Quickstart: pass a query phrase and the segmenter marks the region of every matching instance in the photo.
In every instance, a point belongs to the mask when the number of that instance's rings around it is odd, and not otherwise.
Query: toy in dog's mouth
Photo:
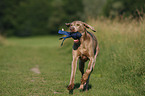
[[[80,38],[82,35],[81,33],[77,32],[68,32],[63,30],[59,30],[59,32],[57,33],[62,34],[67,36],[65,37],[61,37],[60,40],[63,39],[62,44],[61,42],[61,46],[62,46],[65,39],[67,38],[71,38],[71,36],[74,40],[74,43],[78,43]]]
[[[80,38],[82,35],[81,33],[77,32],[70,32],[71,36],[74,40],[74,43],[78,43]]]

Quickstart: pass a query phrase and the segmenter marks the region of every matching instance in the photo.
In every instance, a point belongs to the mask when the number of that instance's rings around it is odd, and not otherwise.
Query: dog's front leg
[[[67,89],[70,90],[72,90],[74,87],[74,82],[75,76],[77,65],[78,56],[74,55],[76,56],[73,56],[73,59],[71,67],[71,76],[69,85]]]

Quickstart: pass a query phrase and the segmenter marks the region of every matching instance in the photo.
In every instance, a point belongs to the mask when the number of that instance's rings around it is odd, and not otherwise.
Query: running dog
[[[78,32],[82,34],[82,36],[78,39],[74,39],[74,43],[72,51],[73,58],[71,68],[72,66],[71,72],[71,76],[69,86],[67,88],[68,90],[72,90],[74,87],[74,82],[78,59],[79,59],[79,69],[82,75],[81,82],[79,89],[80,89],[84,90],[83,89],[87,90],[88,89],[89,79],[90,75],[94,68],[96,60],[97,54],[98,56],[99,48],[98,43],[96,38],[94,34],[90,32],[87,31],[86,28],[90,28],[92,31],[96,32],[94,28],[91,26],[81,21],[75,21],[71,23],[65,23],[67,27],[71,28],[70,29],[70,32]],[[87,60],[89,60],[88,66],[86,70],[86,72],[84,72],[84,65]]]

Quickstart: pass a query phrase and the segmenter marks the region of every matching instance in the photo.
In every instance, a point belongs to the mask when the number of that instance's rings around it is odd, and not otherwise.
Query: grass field
[[[66,40],[63,47],[60,47],[60,41],[58,40],[59,36],[47,36],[43,37],[19,38],[14,37],[8,38],[4,38],[0,37],[0,96],[54,96],[52,95],[64,96],[71,95],[67,89],[69,83],[71,71],[71,64],[72,56],[71,52],[72,46],[73,41],[70,39]],[[94,26],[97,31],[95,34],[98,39],[100,48],[100,52],[97,58],[95,68],[90,77],[89,91],[85,92],[80,92],[78,88],[80,83],[81,75],[77,67],[77,69],[75,80],[75,88],[73,91],[73,96],[143,96],[145,93],[144,91],[145,87],[145,80],[144,82],[145,74],[145,41],[145,22],[127,21],[123,22],[111,21],[106,19],[100,20],[89,20],[88,24]]]

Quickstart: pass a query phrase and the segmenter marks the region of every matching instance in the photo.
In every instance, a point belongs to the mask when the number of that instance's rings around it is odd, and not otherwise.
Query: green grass
[[[71,52],[72,46],[73,41],[70,39],[66,40],[63,46],[64,47],[60,47],[60,41],[58,40],[59,36],[47,36],[43,37],[20,38],[12,37],[14,38],[0,39],[0,95],[3,96],[54,96],[52,95],[65,96],[70,95],[67,87],[69,83],[71,71],[71,64],[72,56]],[[116,21],[104,20],[105,21],[97,20],[90,20],[88,23],[93,26],[98,30],[95,34],[97,37],[99,42],[100,50],[99,56],[97,57],[96,64],[95,68],[91,75],[89,87],[90,87],[89,91],[85,92],[80,92],[78,88],[80,83],[81,75],[77,67],[77,70],[75,80],[75,85],[76,89],[74,89],[73,94],[75,96],[140,96],[145,94],[144,89],[145,89],[144,82],[145,62],[144,64],[145,44],[144,45],[145,37],[145,32],[144,23],[138,23],[134,21],[130,22],[126,22],[120,23]],[[32,68],[36,67],[36,65],[39,69],[41,74],[37,74],[31,71]]]

